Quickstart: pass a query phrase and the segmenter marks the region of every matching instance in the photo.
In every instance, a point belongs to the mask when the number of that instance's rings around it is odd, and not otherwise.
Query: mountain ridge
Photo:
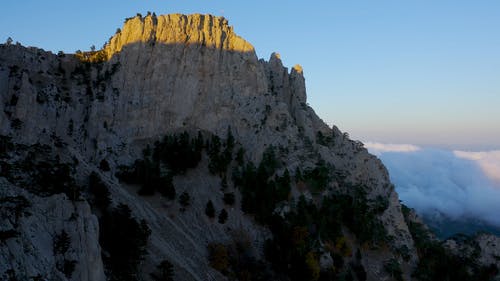
[[[300,256],[308,261],[306,269],[319,274],[355,274],[358,280],[392,280],[397,275],[409,279],[419,260],[413,237],[385,167],[358,142],[352,141],[335,127],[329,128],[307,104],[304,75],[301,66],[286,69],[276,53],[267,61],[259,60],[252,45],[236,35],[224,18],[196,14],[188,16],[178,14],[159,16],[153,15],[128,18],[122,29],[99,51],[55,55],[38,49],[9,45],[0,46],[0,101],[4,108],[0,115],[0,133],[2,137],[2,188],[11,193],[2,195],[4,199],[23,195],[34,204],[26,208],[43,212],[51,209],[50,200],[61,202],[66,207],[45,224],[51,225],[54,238],[61,237],[63,231],[71,236],[70,253],[51,253],[50,240],[39,241],[27,239],[43,226],[26,214],[14,223],[6,223],[21,236],[8,237],[6,246],[0,247],[0,257],[15,256],[14,262],[0,266],[0,274],[23,274],[61,280],[101,280],[114,274],[111,241],[99,241],[99,233],[106,230],[105,217],[127,213],[124,203],[134,218],[145,223],[150,232],[134,278],[152,279],[162,261],[167,260],[173,265],[176,280],[223,280],[232,278],[228,272],[237,272],[236,268],[225,269],[214,266],[209,245],[231,243],[240,232],[246,233],[252,258],[266,262],[265,244],[277,234],[267,222],[259,222],[259,211],[244,208],[248,193],[259,198],[255,191],[248,191],[236,175],[248,173],[244,166],[263,167],[271,150],[278,163],[261,183],[272,187],[289,175],[289,193],[271,206],[271,218],[278,211],[284,214],[295,212],[296,205],[304,201],[311,208],[322,208],[325,198],[359,199],[351,204],[378,210],[373,215],[354,209],[384,232],[381,242],[359,241],[366,230],[344,221],[340,226],[339,241],[323,241],[314,226],[292,228],[298,233],[305,232],[316,246]],[[178,196],[189,193],[188,202],[137,195],[139,182],[130,183],[117,176],[125,166],[137,172],[137,164],[150,161],[162,180],[166,180],[165,167]],[[184,131],[190,132],[189,143],[197,134],[207,142],[200,147],[197,164],[173,175],[172,161],[158,162],[147,150],[178,147]],[[68,164],[71,177],[63,187],[48,185],[57,191],[40,191],[38,174],[44,162],[55,162],[52,173],[64,172]],[[225,209],[227,222],[215,222],[204,215],[207,200],[219,211]],[[99,219],[100,229],[91,228],[82,231],[79,225],[63,213],[82,213],[89,225]],[[218,154],[231,147],[243,149],[241,165],[231,150],[227,166],[212,168],[224,158]],[[327,250],[326,244],[340,243],[356,254],[346,252],[336,272],[334,264],[338,249]],[[109,192],[110,205],[100,206],[91,188],[96,185]],[[13,249],[24,243],[31,245],[32,251],[25,255],[13,254]],[[90,252],[75,242],[81,240],[93,241]],[[230,206],[223,199],[226,193],[232,193],[237,202]],[[274,278],[287,280],[279,270],[273,269]],[[83,187],[77,194],[67,191],[73,186]],[[100,266],[90,267],[84,260],[93,260]],[[320,184],[315,181],[322,178],[325,170],[325,182]],[[389,261],[394,270],[387,270]]]

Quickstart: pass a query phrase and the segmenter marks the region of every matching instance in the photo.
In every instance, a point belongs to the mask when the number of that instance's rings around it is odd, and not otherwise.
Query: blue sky
[[[500,149],[500,2],[495,0],[475,1],[450,0],[378,1],[294,1],[277,0],[267,1],[191,0],[156,0],[141,1],[135,0],[75,1],[3,0],[0,21],[0,40],[5,40],[9,36],[25,45],[31,45],[54,51],[74,52],[79,49],[88,50],[91,45],[102,46],[123,22],[124,18],[149,11],[159,14],[174,13],[209,13],[225,16],[238,33],[253,44],[259,57],[267,59],[272,52],[279,51],[285,65],[290,67],[297,63],[304,67],[308,93],[308,101],[322,119],[361,140],[396,143],[409,143],[459,149]]]

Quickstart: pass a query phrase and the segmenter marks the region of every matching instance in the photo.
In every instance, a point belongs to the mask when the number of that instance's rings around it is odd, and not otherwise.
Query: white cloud
[[[471,160],[476,161],[489,178],[500,183],[500,150],[494,150],[496,151],[480,152],[456,151],[453,152],[457,157]]]
[[[412,152],[419,151],[420,147],[414,145],[408,144],[386,144],[374,142],[367,142],[363,144],[372,154],[379,155],[386,152]]]
[[[378,155],[388,169],[392,180],[401,199],[405,204],[416,209],[421,215],[433,215],[436,211],[453,219],[470,218],[485,221],[500,226],[500,181],[496,181],[500,173],[500,151],[484,152],[475,152],[451,151],[432,149],[424,149],[409,145],[398,146],[392,145],[387,146],[377,145],[387,150],[380,149]],[[397,149],[388,150],[392,147]]]

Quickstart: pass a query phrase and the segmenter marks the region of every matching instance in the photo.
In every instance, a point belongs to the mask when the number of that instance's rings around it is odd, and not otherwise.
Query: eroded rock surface
[[[329,165],[332,178],[320,195],[303,188],[293,182],[290,198],[297,199],[301,194],[315,202],[330,194],[352,192],[351,187],[361,187],[369,200],[383,199],[386,205],[378,216],[389,237],[383,248],[360,245],[355,236],[345,230],[346,241],[354,251],[359,250],[362,256],[355,259],[365,267],[368,280],[392,280],[386,269],[387,260],[395,260],[402,266],[404,279],[409,280],[411,272],[418,260],[413,240],[402,214],[399,200],[385,168],[375,156],[370,155],[361,143],[353,141],[335,127],[329,128],[307,104],[305,84],[302,67],[296,65],[290,70],[283,66],[278,54],[273,53],[268,61],[258,59],[252,45],[236,35],[226,19],[209,15],[188,15],[173,14],[161,16],[131,17],[102,49],[96,52],[55,55],[37,48],[9,45],[0,45],[0,134],[11,138],[14,143],[28,145],[39,143],[50,145],[69,161],[75,161],[75,182],[84,186],[90,173],[96,172],[109,188],[113,204],[124,203],[130,207],[135,218],[146,220],[151,230],[145,260],[141,262],[139,275],[146,280],[161,261],[167,259],[174,265],[175,280],[225,280],[225,276],[208,265],[207,243],[230,241],[244,233],[251,244],[255,256],[262,257],[265,240],[272,236],[269,230],[241,211],[240,194],[228,176],[228,189],[236,194],[236,205],[229,207],[222,202],[221,178],[209,172],[207,155],[203,157],[198,167],[174,178],[174,184],[178,194],[186,190],[194,198],[187,211],[180,211],[178,202],[155,197],[137,196],[137,187],[121,183],[114,175],[119,165],[129,165],[142,156],[142,150],[164,136],[181,131],[202,132],[224,138],[230,129],[238,145],[244,149],[249,160],[257,164],[268,147],[281,148],[281,171],[313,168],[320,160]],[[97,210],[90,211],[85,191],[80,201],[72,202],[63,195],[40,197],[2,178],[2,196],[24,196],[32,204],[19,220],[17,237],[7,239],[0,247],[1,258],[10,261],[0,263],[0,273],[13,270],[20,276],[32,276],[46,270],[46,277],[52,280],[103,280],[105,274],[98,242]],[[226,209],[229,215],[226,224],[219,224],[203,215],[207,200],[213,201],[216,210]],[[72,240],[68,252],[61,256],[53,254],[52,241],[64,229]],[[56,265],[60,259],[77,261],[70,279]],[[325,253],[321,258],[322,269],[332,266],[332,257]],[[104,158],[109,165],[111,171],[102,171],[98,166]]]

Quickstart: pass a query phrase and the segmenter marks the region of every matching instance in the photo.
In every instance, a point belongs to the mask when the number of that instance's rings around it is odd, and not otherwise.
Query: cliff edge
[[[37,277],[53,280],[159,280],[167,275],[179,280],[335,280],[342,277],[354,280],[409,280],[420,263],[415,239],[384,165],[358,142],[350,140],[347,134],[326,125],[307,104],[303,69],[297,65],[290,70],[283,65],[278,54],[272,54],[269,61],[258,59],[252,45],[236,35],[226,19],[209,15],[150,15],[128,18],[124,25],[101,50],[57,55],[36,48],[11,45],[0,45],[0,168],[1,201],[10,203],[1,207],[2,222],[0,252],[0,275],[19,279]]]

